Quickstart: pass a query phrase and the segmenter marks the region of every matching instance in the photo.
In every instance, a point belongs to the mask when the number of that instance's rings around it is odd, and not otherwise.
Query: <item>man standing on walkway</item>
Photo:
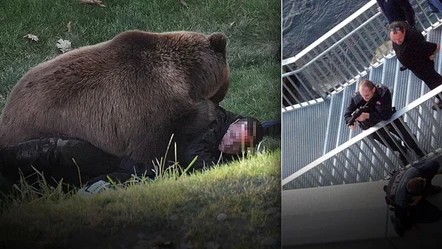
[[[394,112],[392,105],[391,93],[387,87],[382,85],[376,85],[372,82],[368,80],[362,80],[359,85],[359,91],[354,94],[344,115],[345,120],[350,129],[355,130],[355,122],[357,122],[362,130],[366,130],[374,126],[381,121],[390,119]],[[407,150],[407,148],[403,147],[400,140],[394,138],[393,133],[404,141],[408,148],[412,149],[419,157],[423,157],[424,153],[419,147],[415,140],[409,133],[405,127],[399,119],[393,121],[398,130],[398,131],[390,124],[374,133],[370,135],[380,143],[386,146],[388,145],[392,150],[399,153],[401,161],[405,165],[409,164],[404,154]],[[363,108],[364,111],[353,122],[352,117],[358,108]],[[386,145],[383,140],[387,143]]]
[[[442,84],[442,76],[436,72],[434,63],[435,55],[439,52],[440,48],[439,44],[432,43],[421,39],[421,33],[407,27],[409,26],[404,22],[394,22],[390,24],[390,37],[392,41],[393,48],[400,63],[405,67],[409,69],[432,90]],[[442,108],[441,96],[436,97],[440,100],[437,104],[440,109]]]

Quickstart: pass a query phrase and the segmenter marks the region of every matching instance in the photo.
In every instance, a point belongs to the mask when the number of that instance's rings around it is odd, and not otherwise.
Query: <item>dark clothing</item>
[[[403,205],[395,207],[395,228],[398,233],[403,236],[404,231],[412,229],[413,224],[420,223],[429,223],[436,222],[442,219],[442,211],[424,198],[418,202],[415,206],[413,206],[406,204],[413,202],[412,197],[420,195],[424,197],[435,193],[434,186],[431,182],[434,177],[438,172],[440,167],[438,162],[425,160],[418,163],[413,164],[411,168],[403,170],[410,171],[415,171],[415,173],[411,174],[406,178],[402,179],[401,182],[404,181],[403,187],[397,189],[396,196],[401,196],[405,194],[406,203]],[[425,189],[422,193],[410,194],[406,188],[406,182],[415,177],[422,177],[426,179],[426,184]]]
[[[63,182],[79,186],[81,176],[81,182],[105,180],[109,177],[114,181],[125,181],[132,175],[145,175],[151,178],[156,176],[153,165],[145,165],[135,162],[127,157],[120,158],[106,153],[85,141],[70,137],[55,136],[46,138],[37,139],[0,149],[0,173],[13,182],[18,181],[18,169],[22,170],[25,176],[30,175],[35,172],[31,165],[39,171],[43,171],[46,179],[53,178],[57,180],[63,178]],[[197,134],[192,132],[177,134],[174,140],[177,144],[178,158],[181,167],[186,168],[194,158],[198,157],[192,166],[194,170],[201,169],[205,166],[210,166],[219,162],[226,162],[234,159],[237,155],[221,155],[218,146],[231,123],[243,117],[216,106],[215,110],[216,116],[204,132]]]
[[[392,106],[392,99],[390,90],[386,86],[380,85],[376,85],[376,90],[373,96],[368,103],[362,97],[359,92],[356,92],[353,97],[352,97],[344,115],[347,125],[351,117],[352,113],[358,108],[367,104],[367,108],[366,112],[370,114],[369,119],[359,122],[358,123],[361,129],[365,130],[374,126],[381,121],[390,119],[395,111]],[[400,120],[397,119],[392,122],[398,127],[399,132],[395,130],[393,126],[389,123],[384,129],[380,129],[375,133],[371,134],[372,137],[385,146],[387,145],[381,140],[381,136],[394,151],[400,152],[402,155],[401,149],[404,153],[408,150],[400,144],[400,140],[396,139],[394,136],[390,137],[386,130],[391,133],[396,135],[400,139],[406,143],[407,147],[415,151],[418,156],[424,156],[424,154],[419,147],[412,136],[408,132]]]
[[[381,85],[376,85],[376,90],[373,97],[370,100],[367,106],[368,110],[364,111],[370,114],[370,118],[358,123],[361,129],[366,130],[380,122],[380,121],[387,120],[393,115],[392,102],[391,92],[389,91],[388,87]],[[349,104],[344,115],[347,125],[351,118],[351,114],[358,108],[363,106],[367,103],[362,97],[359,92],[356,92],[351,99]]]
[[[433,13],[442,13],[442,4],[441,0],[427,0],[427,2],[430,8]]]
[[[406,30],[404,42],[400,45],[393,42],[393,48],[399,61],[406,67],[414,72],[415,71],[417,72],[425,68],[433,66],[434,67],[433,61],[429,59],[429,56],[433,54],[436,50],[437,44],[421,40],[421,34],[413,30]]]
[[[419,157],[423,157],[425,155],[413,138],[408,132],[406,128],[398,118],[392,122],[396,125],[398,130],[395,129],[392,124],[388,124],[384,129],[380,129],[376,132],[372,134],[373,138],[383,145],[385,146],[389,145],[393,151],[399,152],[402,154],[401,150],[405,153],[407,149],[401,145],[400,140],[404,141],[407,147],[413,150]],[[387,131],[391,133],[395,135],[395,136],[388,136]],[[386,144],[382,141],[382,137],[385,140]],[[401,160],[407,160],[403,156]],[[407,164],[407,162],[403,161],[404,164]],[[397,137],[398,139],[394,138]]]
[[[413,167],[418,169],[418,171],[416,177],[420,177],[425,178],[427,183],[423,192],[418,194],[418,195],[427,196],[432,193],[432,191],[434,187],[431,182],[434,177],[438,172],[440,167],[438,162],[425,160],[425,161],[420,162],[412,165]]]
[[[400,45],[393,42],[393,48],[395,52],[397,57],[401,64],[412,71],[415,75],[415,76],[424,81],[427,86],[431,89],[435,88],[442,84],[442,76],[436,72],[435,67],[434,61],[428,58],[435,52],[437,48],[437,44],[429,42],[422,40],[420,33],[414,30],[406,30],[404,42]]]
[[[32,140],[0,149],[0,173],[8,179],[12,183],[18,182],[19,177],[18,172],[19,168],[27,178],[28,182],[35,182],[37,176],[32,174],[37,170],[44,173],[45,178],[51,185],[60,181],[63,177],[63,183],[79,186],[100,175],[113,172],[128,172],[119,165],[126,161],[118,157],[108,154],[85,141],[69,137],[54,136],[45,138]],[[52,182],[54,178],[56,182]]]
[[[411,5],[408,0],[377,0],[377,3],[381,9],[383,13],[387,19],[389,24],[395,21],[406,21],[410,26],[414,26],[415,24],[415,13]]]
[[[218,162],[223,163],[228,162],[238,155],[233,155],[223,154],[221,158],[221,152],[218,147],[224,135],[232,123],[237,120],[243,118],[243,116],[230,112],[220,107],[215,109],[216,113],[216,119],[210,124],[208,129],[204,132],[191,137],[185,136],[182,138],[176,138],[180,141],[177,143],[182,145],[181,151],[183,151],[181,154],[181,164],[183,167],[187,167],[197,155],[198,160],[194,162],[192,168],[197,169],[201,169],[205,166],[210,166]],[[180,151],[179,147],[177,151]]]
[[[398,173],[401,171],[405,173],[399,184],[400,187],[397,188],[396,198],[396,204],[403,208],[410,209],[415,207],[408,204],[413,202],[412,198],[416,196],[426,196],[430,195],[434,193],[434,186],[431,182],[434,177],[438,172],[440,167],[438,162],[434,160],[427,160],[429,159],[414,163],[413,162],[412,167],[405,169],[399,169]],[[406,186],[409,180],[417,177],[421,177],[426,179],[426,183],[425,187],[423,191],[419,193],[411,193],[407,190]]]
[[[428,0],[426,1],[432,13],[438,13],[439,11],[439,9],[432,3],[435,1],[441,2],[439,1],[441,0]]]

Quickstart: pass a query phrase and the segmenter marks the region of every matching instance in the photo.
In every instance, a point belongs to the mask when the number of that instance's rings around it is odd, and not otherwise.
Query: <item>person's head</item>
[[[396,22],[391,23],[389,27],[390,31],[390,37],[392,41],[393,42],[399,45],[400,45],[404,42],[407,27],[407,23],[403,22],[396,21]]]
[[[412,194],[418,194],[423,192],[426,185],[426,179],[421,177],[415,177],[411,179],[408,182],[406,187],[408,191]]]
[[[231,154],[235,154],[247,151],[247,148],[254,147],[262,140],[263,136],[264,130],[261,124],[257,119],[248,117],[237,120],[230,125],[221,142],[218,149],[224,153]]]
[[[376,91],[376,88],[373,82],[369,80],[362,80],[359,85],[359,92],[361,96],[364,100],[368,102],[374,95]]]

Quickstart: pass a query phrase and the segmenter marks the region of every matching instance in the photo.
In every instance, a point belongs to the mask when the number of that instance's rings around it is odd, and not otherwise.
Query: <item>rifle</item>
[[[368,109],[368,105],[367,107],[368,102],[363,106],[358,108],[351,114],[351,118],[348,122],[347,125],[350,126],[354,124],[356,119],[366,110]]]

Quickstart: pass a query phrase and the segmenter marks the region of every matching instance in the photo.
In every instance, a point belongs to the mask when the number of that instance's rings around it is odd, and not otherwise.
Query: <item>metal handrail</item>
[[[309,52],[334,34],[359,16],[364,12],[375,4],[376,4],[376,0],[370,0],[367,4],[362,7],[357,11],[340,23],[322,36],[295,56],[282,60],[282,66],[294,63],[303,56],[307,54]]]
[[[287,177],[282,180],[282,186],[286,185],[308,172],[313,170],[317,167],[323,164],[328,160],[334,157],[348,149],[352,146],[359,142],[366,140],[370,135],[384,128],[395,120],[403,116],[416,108],[421,107],[424,113],[420,115],[434,115],[428,109],[424,103],[438,95],[442,97],[442,85],[441,85],[417,99],[405,107],[393,114],[389,120],[380,122],[375,126],[369,129],[362,132],[353,138],[337,147],[321,157],[314,161]],[[425,131],[428,132],[432,132],[438,134],[442,134],[442,130],[441,126],[442,118],[440,113],[434,114],[440,118],[439,123],[433,123],[433,127],[430,128],[437,131]],[[385,161],[390,164],[389,167],[396,167],[393,162],[390,161],[386,155],[379,155],[384,157]],[[442,146],[442,142],[435,147],[441,148]],[[419,129],[424,129],[423,127],[419,127]],[[442,109],[437,111],[442,112]],[[339,166],[334,165],[335,168]],[[356,165],[351,165],[354,167]]]
[[[377,13],[355,29],[346,35],[334,44],[322,52],[310,61],[301,67],[293,71],[286,73],[282,74],[282,77],[286,77],[297,73],[303,70],[308,66],[315,62],[316,61],[321,57],[334,48],[335,48],[343,42],[352,35],[354,34],[368,24],[374,19],[380,15],[383,14],[379,12]],[[283,66],[288,64],[295,63],[300,57],[296,58],[297,56],[291,58],[295,58],[295,60],[290,60],[290,62],[287,61],[282,63]],[[369,8],[370,7],[372,6],[370,1],[370,3],[366,5],[366,6],[370,4]],[[327,38],[331,35],[326,35],[325,38]],[[352,21],[355,18],[351,18]],[[354,13],[357,14],[358,12]]]
[[[394,51],[386,47],[386,51],[381,51],[378,58],[374,52],[389,40],[386,25],[386,20],[381,12],[377,12],[377,4],[375,0],[371,0],[357,11],[295,56],[282,61],[282,112],[304,107],[319,103],[318,99],[325,99],[333,92],[339,91],[355,82],[355,78],[366,74],[369,69],[383,64],[385,59],[394,56]],[[436,15],[425,11],[426,0],[410,0],[415,7],[416,17],[416,23],[420,25],[423,30],[423,34],[442,25],[441,19]],[[320,51],[321,46],[327,46],[324,50]]]

